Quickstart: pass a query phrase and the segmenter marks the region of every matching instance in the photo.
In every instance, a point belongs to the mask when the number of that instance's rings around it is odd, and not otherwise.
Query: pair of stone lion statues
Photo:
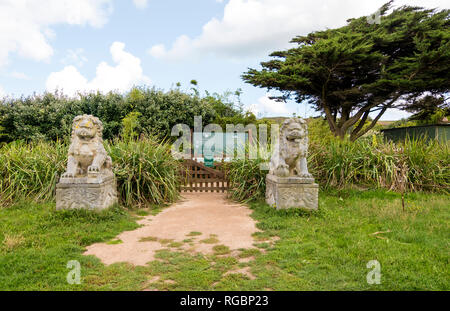
[[[77,117],[73,120],[72,131],[71,144],[69,148],[67,169],[61,178],[70,178],[90,176],[100,174],[107,175],[112,173],[111,167],[112,162],[103,145],[102,133],[103,129],[102,123],[98,118],[91,115],[82,115]],[[280,136],[275,146],[269,166],[269,174],[281,177],[292,177],[311,178],[307,168],[308,137],[307,126],[305,120],[298,118],[291,118],[284,121],[281,127]]]

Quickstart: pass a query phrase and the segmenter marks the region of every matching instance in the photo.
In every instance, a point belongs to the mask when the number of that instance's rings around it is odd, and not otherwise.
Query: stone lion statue
[[[269,167],[269,174],[281,177],[291,177],[312,178],[312,175],[308,172],[306,159],[308,151],[308,133],[306,121],[300,118],[289,118],[283,122],[280,131],[280,136],[274,147],[274,151],[272,155]]]
[[[67,170],[62,176],[62,178],[88,177],[95,176],[99,174],[106,175],[112,175],[112,162],[103,145],[102,133],[103,129],[102,123],[98,118],[91,115],[82,115],[74,118],[72,126],[72,130],[71,143],[69,148]]]

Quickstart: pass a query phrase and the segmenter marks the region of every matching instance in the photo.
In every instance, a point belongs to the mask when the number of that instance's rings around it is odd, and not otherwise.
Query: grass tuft
[[[215,245],[213,248],[213,250],[216,255],[220,255],[229,254],[230,252],[230,250],[228,246],[222,245]]]

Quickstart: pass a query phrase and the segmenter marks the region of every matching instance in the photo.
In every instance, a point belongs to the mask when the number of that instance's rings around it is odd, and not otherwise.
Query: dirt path
[[[242,248],[252,248],[254,241],[251,235],[258,230],[255,225],[255,221],[250,217],[251,211],[248,207],[231,202],[221,193],[184,193],[182,199],[177,203],[165,209],[155,216],[147,216],[137,222],[143,226],[135,230],[123,232],[115,238],[123,242],[119,244],[98,243],[89,246],[84,254],[97,256],[106,265],[118,262],[127,262],[137,265],[144,265],[150,261],[154,260],[155,251],[166,248],[183,249],[187,251],[208,254],[213,253],[213,247],[217,245],[225,245],[231,250]]]

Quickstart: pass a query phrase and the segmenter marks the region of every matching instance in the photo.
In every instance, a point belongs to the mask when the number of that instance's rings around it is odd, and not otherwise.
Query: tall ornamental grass
[[[265,196],[265,190],[266,186],[265,181],[265,176],[269,172],[263,168],[268,166],[268,160],[264,160],[270,158],[270,150],[261,150],[256,153],[257,148],[256,144],[246,148],[246,154],[249,154],[249,148],[253,149],[251,154],[257,154],[257,159],[251,159],[246,158],[242,159],[235,159],[230,162],[226,162],[226,168],[228,184],[228,195],[234,200],[242,202],[248,202],[258,198],[261,198]]]
[[[318,140],[314,139],[310,144],[308,160],[309,170],[322,188],[345,188],[354,186],[370,188],[381,188],[393,191],[425,191],[445,193],[450,193],[450,155],[449,144],[443,144],[435,141],[415,140],[406,140],[400,143],[377,141],[377,139],[361,139],[355,142],[345,141],[334,139]],[[256,159],[248,159],[234,160],[226,166],[230,185],[230,197],[240,201],[249,201],[255,199],[263,198],[265,193],[265,178],[267,171],[260,171],[260,163],[264,162],[263,156]]]
[[[158,142],[153,137],[134,141],[123,141],[117,140],[113,143],[106,146],[107,153],[111,155],[118,184],[118,189],[122,202],[127,206],[138,206],[148,204],[160,204],[172,202],[177,199],[179,192],[179,178],[178,173],[181,168],[181,164],[172,157],[170,145],[163,142]]]
[[[178,181],[176,173],[179,169],[179,163],[170,155],[170,145],[163,143],[158,143],[152,136],[135,141],[126,141],[116,140],[111,143],[105,141],[105,147],[113,162],[113,169],[116,176],[120,202],[127,207],[140,206],[144,204],[160,204],[173,202],[178,197]],[[26,198],[36,201],[54,201],[55,187],[60,175],[64,172],[66,167],[68,146],[66,143],[41,141],[28,143],[18,141],[0,146],[0,205],[8,205],[17,200]]]
[[[16,141],[11,143],[0,145],[0,205],[11,204],[14,200],[22,198],[32,198],[38,201],[46,201],[53,199],[56,184],[59,176],[64,172],[65,168],[68,148],[67,144],[59,142],[39,142],[27,143],[23,141]]]
[[[448,192],[450,188],[450,160],[449,145],[431,141],[408,139],[401,143],[385,142],[378,143],[367,139],[362,139],[353,143],[347,141],[331,140],[326,143],[313,142],[310,147],[309,163],[311,172],[323,187],[333,187],[342,188],[352,185],[357,185],[380,188],[396,191],[419,191]]]

